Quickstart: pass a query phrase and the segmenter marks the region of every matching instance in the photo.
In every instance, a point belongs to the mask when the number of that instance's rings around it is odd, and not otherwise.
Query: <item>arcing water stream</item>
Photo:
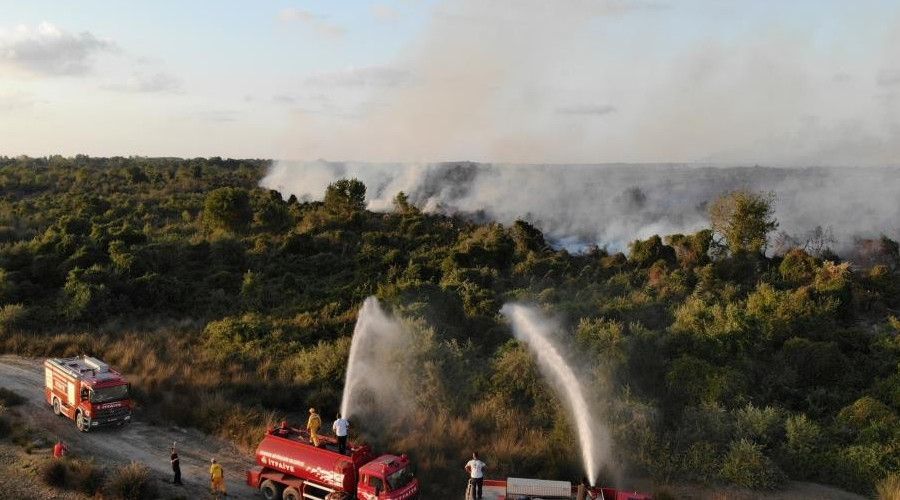
[[[553,325],[532,308],[518,304],[505,304],[500,312],[511,322],[515,337],[525,343],[536,357],[542,372],[553,382],[552,387],[565,402],[577,430],[585,472],[590,484],[595,485],[598,473],[603,461],[609,456],[609,441],[608,431],[592,413],[581,382],[576,375],[561,348],[555,344],[550,334],[554,329]]]
[[[390,364],[390,358],[395,355],[402,340],[402,329],[400,323],[383,311],[376,297],[368,297],[359,312],[352,338],[340,410],[341,415],[347,418],[360,411],[360,406],[365,395],[374,397],[376,403],[388,403],[397,396],[396,378],[384,376],[383,367]]]

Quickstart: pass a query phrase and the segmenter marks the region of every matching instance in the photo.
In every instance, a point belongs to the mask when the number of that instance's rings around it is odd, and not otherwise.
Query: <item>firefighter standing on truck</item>
[[[349,425],[350,425],[348,420],[342,417],[340,413],[338,413],[332,427],[337,438],[338,446],[338,451],[341,455],[346,453]]]
[[[465,464],[465,469],[470,475],[467,492],[467,497],[476,500],[480,500],[482,497],[482,493],[483,487],[485,463],[479,459],[477,452],[473,452],[471,460]]]
[[[317,412],[316,412],[315,408],[310,408],[309,411],[310,415],[307,424],[307,429],[310,435],[310,439],[312,443],[315,447],[319,447],[318,431],[321,426],[321,419]]]
[[[210,473],[211,489],[213,494],[218,498],[218,494],[221,492],[223,496],[227,496],[226,485],[225,485],[223,468],[217,462],[215,458],[211,459]]]

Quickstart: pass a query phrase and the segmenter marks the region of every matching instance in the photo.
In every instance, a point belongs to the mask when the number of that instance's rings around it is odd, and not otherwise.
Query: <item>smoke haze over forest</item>
[[[773,192],[779,229],[800,241],[818,226],[832,232],[836,248],[844,248],[856,238],[884,235],[896,239],[900,233],[900,168],[817,168],[709,167],[678,165],[632,165],[558,166],[454,163],[420,165],[370,164],[319,161],[308,163],[276,162],[261,185],[306,200],[320,199],[328,184],[341,177],[355,177],[366,183],[369,208],[376,211],[392,211],[392,199],[403,190],[412,203],[427,212],[458,213],[508,223],[520,218],[536,224],[555,244],[574,248],[587,244],[607,245],[613,249],[623,249],[632,239],[697,230],[707,226],[707,204],[721,194],[738,189]]]

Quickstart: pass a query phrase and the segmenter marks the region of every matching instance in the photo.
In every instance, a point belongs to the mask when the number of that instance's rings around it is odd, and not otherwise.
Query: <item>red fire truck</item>
[[[44,361],[45,375],[45,398],[55,414],[62,415],[74,420],[78,429],[84,432],[96,427],[115,424],[120,425],[130,422],[134,404],[130,396],[128,383],[119,373],[113,370],[105,363],[95,358],[87,356],[68,358],[50,358]]]
[[[326,436],[319,436],[320,447],[311,444],[306,430],[288,427],[278,427],[267,432],[256,451],[257,466],[248,471],[247,484],[261,491],[266,500],[351,500],[405,500],[418,498],[419,484],[412,471],[409,459],[404,455],[383,455],[376,457],[368,445],[350,445],[348,454],[339,454],[336,439]]]

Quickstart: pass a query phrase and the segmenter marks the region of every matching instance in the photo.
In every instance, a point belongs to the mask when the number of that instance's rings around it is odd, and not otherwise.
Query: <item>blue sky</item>
[[[864,165],[898,162],[900,146],[900,3],[883,1],[764,1],[528,0],[240,1],[30,1],[0,1],[0,154],[205,155],[380,161],[433,161],[459,159],[520,162],[707,161],[738,163]]]

